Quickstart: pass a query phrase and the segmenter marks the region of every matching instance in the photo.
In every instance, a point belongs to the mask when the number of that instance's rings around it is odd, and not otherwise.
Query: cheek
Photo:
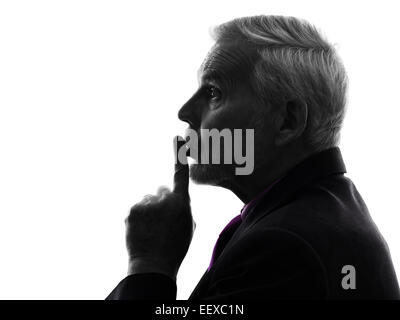
[[[266,118],[267,119],[258,119],[255,130],[255,144],[257,151],[258,152],[263,153],[267,152],[270,153],[274,146],[274,137],[275,133],[272,122],[271,123],[270,119]]]
[[[230,125],[229,118],[227,118],[225,113],[223,109],[221,108],[218,109],[210,111],[203,117],[202,122],[200,128],[203,129],[215,129],[213,128],[220,130],[224,128],[230,128]]]
[[[215,128],[221,130],[226,128],[231,129],[238,129],[253,128],[253,123],[255,111],[254,107],[251,103],[243,101],[235,101],[233,102],[227,102],[222,105],[217,109],[211,110],[204,116],[201,124],[201,128],[206,129],[211,129]]]

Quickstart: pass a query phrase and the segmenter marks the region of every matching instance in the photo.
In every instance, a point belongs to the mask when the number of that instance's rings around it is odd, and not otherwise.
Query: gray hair
[[[345,69],[335,49],[320,33],[315,27],[306,21],[292,17],[262,15],[235,19],[215,27],[212,31],[212,36],[217,43],[227,40],[238,44],[252,47],[256,50],[258,58],[254,65],[252,80],[252,87],[263,102],[271,106],[277,106],[294,99],[298,99],[307,104],[309,113],[307,127],[305,133],[307,141],[314,150],[322,150],[338,144],[346,106],[348,81]]]

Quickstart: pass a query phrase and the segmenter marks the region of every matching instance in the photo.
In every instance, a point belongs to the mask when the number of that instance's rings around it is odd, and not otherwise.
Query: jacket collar
[[[346,170],[339,147],[334,147],[314,154],[302,161],[290,170],[269,189],[246,214],[243,221],[245,225],[253,224],[261,218],[269,213],[292,195],[298,190],[314,181],[333,174],[342,174],[346,172]]]

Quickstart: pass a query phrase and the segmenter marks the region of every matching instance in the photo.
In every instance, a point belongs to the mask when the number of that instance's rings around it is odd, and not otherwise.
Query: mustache
[[[200,128],[196,129],[191,126],[189,126],[185,131],[184,135],[183,136],[183,137],[186,141],[187,143],[190,139],[190,137],[191,133],[195,132],[199,138],[200,136]]]

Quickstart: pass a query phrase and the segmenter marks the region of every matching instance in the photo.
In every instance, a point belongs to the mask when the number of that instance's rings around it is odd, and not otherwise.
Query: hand
[[[189,171],[188,164],[182,164],[176,161],[174,177],[174,184],[172,192],[166,187],[160,187],[156,195],[146,195],[143,200],[132,207],[129,215],[126,220],[126,242],[129,258],[129,263],[128,274],[145,273],[151,272],[162,273],[176,280],[177,273],[190,245],[195,227],[191,212],[188,188],[189,182]],[[177,140],[177,148],[176,152],[183,146],[184,142]]]

